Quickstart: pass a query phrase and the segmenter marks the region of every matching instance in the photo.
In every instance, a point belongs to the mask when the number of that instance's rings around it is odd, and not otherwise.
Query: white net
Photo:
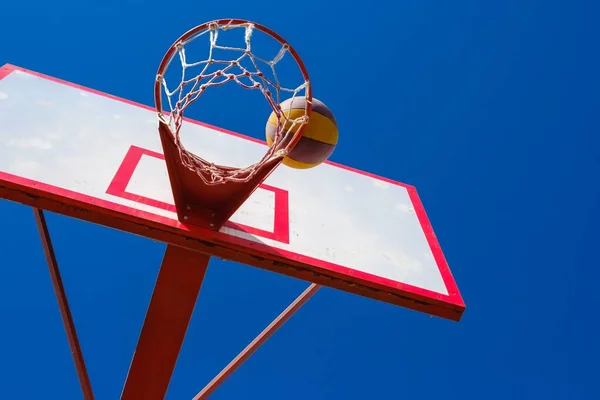
[[[289,45],[273,32],[248,21],[229,21],[216,21],[194,28],[179,39],[166,54],[158,74],[155,95],[158,115],[161,122],[168,126],[178,147],[183,165],[197,173],[209,185],[220,184],[230,181],[249,181],[260,166],[272,159],[285,156],[297,142],[302,131],[301,127],[307,123],[310,109],[310,83],[301,61]],[[252,165],[241,168],[224,167],[205,160],[185,149],[179,135],[184,119],[184,112],[192,104],[198,100],[207,89],[223,85],[229,82],[234,82],[244,89],[261,91],[277,118],[277,127],[273,142],[262,159]],[[277,72],[278,65],[286,56],[294,59],[302,74],[302,81],[296,88],[288,88],[281,85]],[[273,59],[262,58],[252,52],[252,35],[257,30],[266,33],[279,49]],[[192,61],[193,56],[186,54],[186,46],[201,38],[208,39],[208,53],[205,59]],[[294,98],[305,94],[307,98],[303,112],[283,112],[279,105],[283,99]],[[243,35],[243,47],[238,47],[219,44],[220,32],[236,29]],[[165,73],[175,59],[180,59],[181,78],[176,86],[170,86],[165,77]]]

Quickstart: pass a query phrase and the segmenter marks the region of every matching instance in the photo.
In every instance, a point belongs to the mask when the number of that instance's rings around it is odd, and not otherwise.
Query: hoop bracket
[[[204,180],[199,178],[198,173],[184,166],[181,162],[179,152],[169,128],[161,121],[159,127],[160,136],[179,221],[185,224],[190,224],[204,228],[218,230],[236,211],[243,203],[273,171],[283,160],[283,156],[279,156],[261,165],[251,179],[247,181],[228,181],[219,185],[207,185]]]

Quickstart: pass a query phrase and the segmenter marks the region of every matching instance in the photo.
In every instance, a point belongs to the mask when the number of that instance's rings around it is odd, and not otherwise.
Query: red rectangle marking
[[[176,213],[175,205],[163,201],[132,193],[126,190],[143,156],[149,156],[164,161],[164,156],[157,152],[132,145],[129,149],[117,171],[106,192],[107,194],[171,212]],[[224,224],[224,227],[233,229],[253,235],[287,244],[289,244],[290,236],[289,229],[289,194],[286,190],[269,185],[261,184],[258,188],[272,192],[274,195],[274,213],[273,230],[270,231],[250,226],[236,222],[228,221]]]

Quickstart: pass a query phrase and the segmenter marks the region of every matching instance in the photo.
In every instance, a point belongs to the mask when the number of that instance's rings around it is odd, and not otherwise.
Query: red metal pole
[[[321,286],[313,283],[299,296],[268,326],[241,352],[209,383],[192,399],[197,400],[205,399],[211,394],[230,376],[265,342],[298,310],[314,295]]]
[[[121,397],[122,400],[161,400],[165,398],[170,381],[208,265],[210,259],[209,255],[174,246],[168,244],[162,263],[138,342]]]
[[[58,303],[63,322],[76,369],[82,392],[85,400],[93,400],[94,397],[90,380],[87,371],[81,348],[78,339],[75,327],[57,262],[43,210],[35,208],[33,208],[36,223],[41,240],[46,260],[52,281],[54,290]]]

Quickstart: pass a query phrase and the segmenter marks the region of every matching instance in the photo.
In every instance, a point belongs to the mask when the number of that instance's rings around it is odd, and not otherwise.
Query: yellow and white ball
[[[338,127],[334,116],[330,109],[322,102],[313,97],[311,111],[309,117],[309,121],[303,132],[302,137],[296,145],[284,159],[282,162],[286,166],[297,169],[308,169],[319,165],[328,159],[333,152],[338,141]],[[305,111],[306,101],[306,97],[296,97],[281,102],[281,108],[285,115],[292,119],[302,117]],[[266,127],[266,139],[269,146],[272,146],[277,127],[277,116],[273,111],[268,120]]]

